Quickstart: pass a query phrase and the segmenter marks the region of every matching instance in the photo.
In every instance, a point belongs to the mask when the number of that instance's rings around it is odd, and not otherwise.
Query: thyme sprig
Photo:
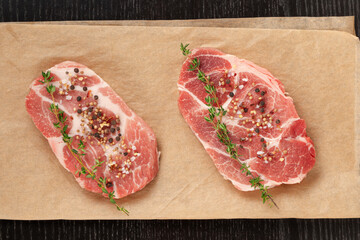
[[[188,71],[196,71],[198,79],[206,85],[204,87],[207,94],[208,94],[205,99],[206,104],[209,108],[208,109],[208,115],[203,118],[212,125],[216,132],[218,139],[222,143],[226,146],[226,151],[230,156],[233,159],[239,162],[241,172],[247,176],[252,177],[249,181],[252,188],[260,190],[263,203],[270,201],[274,206],[279,208],[268,191],[268,187],[262,184],[263,181],[260,176],[255,177],[250,170],[248,165],[245,163],[240,161],[239,157],[240,157],[237,146],[231,140],[229,136],[230,133],[227,128],[226,124],[222,121],[227,112],[219,103],[219,98],[218,100],[216,89],[210,82],[210,76],[206,76],[204,72],[200,70],[200,58],[195,58],[191,59],[189,56],[192,52],[187,48],[189,44],[184,45],[181,43],[180,47],[182,54],[191,60]]]
[[[70,152],[80,165],[82,167],[74,173],[79,174],[79,178],[83,174],[86,178],[90,178],[96,181],[98,185],[101,189],[103,193],[107,194],[110,202],[114,204],[118,210],[129,216],[129,211],[124,208],[119,206],[114,199],[115,191],[109,192],[106,187],[107,182],[107,178],[103,178],[101,177],[97,178],[96,175],[97,169],[105,162],[95,159],[95,164],[90,169],[85,165],[82,158],[86,155],[85,144],[80,140],[77,150],[71,146],[73,140],[74,139],[67,134],[68,125],[66,123],[67,117],[64,116],[64,111],[60,110],[58,106],[55,102],[54,94],[56,87],[51,83],[54,77],[50,77],[51,73],[50,71],[42,72],[43,80],[39,80],[40,83],[45,84],[47,92],[51,95],[52,101],[50,105],[50,110],[55,116],[57,121],[53,123],[54,127],[60,130],[64,142],[67,146]]]

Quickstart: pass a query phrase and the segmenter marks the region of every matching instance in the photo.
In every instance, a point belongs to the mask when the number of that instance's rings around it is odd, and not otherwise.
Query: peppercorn
[[[257,88],[256,87],[255,92],[259,93],[257,92],[260,92],[260,90],[261,89]]]
[[[117,131],[120,131],[120,127],[117,127]],[[121,134],[120,133],[120,135],[121,135]]]
[[[82,112],[81,108],[80,110],[79,108],[77,111],[78,114],[81,114]]]
[[[264,110],[266,109],[262,108],[259,110],[263,113],[266,111]]]
[[[97,114],[98,117],[101,117],[102,115],[101,111],[100,113],[99,111]]]
[[[266,105],[265,104],[265,101],[263,100],[261,101],[260,101],[259,105],[262,106]]]
[[[98,98],[98,95],[94,95],[94,99],[97,100],[98,100],[99,96]]]
[[[83,91],[87,91],[87,87],[85,85],[83,88]]]
[[[79,73],[79,69],[78,68],[74,68],[74,72],[77,73]]]
[[[266,148],[266,143],[263,143],[262,147],[263,145],[263,148]]]
[[[111,182],[107,182],[106,185],[107,188],[111,188],[113,185],[113,183]]]
[[[95,137],[98,138],[100,138],[100,134],[99,133],[95,133]]]
[[[129,154],[126,152],[124,152],[124,156],[127,156]]]
[[[255,132],[258,133],[259,133],[259,128],[255,128]]]
[[[229,78],[227,81],[226,79],[226,84],[231,84],[229,83],[231,82]]]
[[[262,91],[261,94],[261,96],[264,96],[266,92],[264,91]]]
[[[116,139],[116,141],[120,141],[120,137],[118,136],[114,139]]]
[[[239,145],[240,148],[245,148],[241,145]]]
[[[115,132],[115,128],[110,128],[110,132],[114,133]]]
[[[71,90],[74,90],[75,88],[74,84],[73,86],[72,84],[70,87]]]
[[[92,117],[93,120],[96,120],[97,118],[96,114],[95,116],[94,114]]]
[[[244,108],[244,111],[245,113],[248,112],[248,108]]]
[[[81,101],[81,96],[78,96],[77,99],[77,101]]]
[[[93,110],[93,107],[91,107],[87,110],[90,112],[94,111]]]
[[[263,138],[261,138],[260,141],[263,142],[266,140]]]
[[[113,142],[113,138],[109,138],[108,142],[109,140],[109,143],[111,143]]]
[[[112,120],[111,123],[111,125],[116,125],[116,120]]]
[[[278,118],[276,121],[276,124],[279,124],[280,122],[280,120]]]
[[[229,95],[230,97],[234,97],[234,93],[232,92],[230,92]]]

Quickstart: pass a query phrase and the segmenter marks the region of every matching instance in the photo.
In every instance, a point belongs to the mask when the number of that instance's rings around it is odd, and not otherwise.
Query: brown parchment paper
[[[50,24],[73,25],[97,25],[120,26],[162,26],[185,27],[216,27],[239,28],[254,28],[277,29],[297,29],[320,30],[331,30],[344,31],[355,35],[354,20],[354,16],[343,16],[341,17],[270,17],[248,18],[232,18],[204,19],[182,20],[114,20],[92,21],[62,21],[26,22],[26,24]],[[19,24],[24,24],[24,22],[16,22]]]
[[[355,155],[355,79],[357,38],[349,34],[335,31],[279,30],[221,28],[213,28],[92,26],[7,25],[0,25],[0,51],[2,58],[0,68],[2,113],[0,117],[0,160],[1,166],[0,183],[0,218],[23,219],[121,219],[266,218],[296,217],[301,218],[340,217],[359,217],[359,171]],[[317,153],[317,161],[315,167],[301,184],[276,187],[271,191],[281,209],[279,210],[263,205],[258,192],[240,192],[220,176],[208,155],[191,131],[178,111],[176,83],[181,65],[184,59],[179,50],[179,42],[189,42],[194,47],[214,47],[252,61],[268,69],[284,83],[286,89],[294,99],[299,115],[307,121],[308,134],[314,141]],[[162,154],[159,173],[155,180],[141,191],[119,201],[131,211],[130,217],[122,216],[104,198],[81,189],[70,174],[61,167],[46,141],[35,127],[25,110],[24,101],[30,83],[40,72],[63,60],[74,60],[89,66],[111,85],[115,90],[155,131]]]

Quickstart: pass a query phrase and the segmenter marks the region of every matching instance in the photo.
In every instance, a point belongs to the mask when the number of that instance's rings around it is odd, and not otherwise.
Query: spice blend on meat
[[[157,150],[155,135],[142,119],[135,115],[106,83],[99,78],[89,69],[82,65],[71,62],[65,62],[52,68],[55,73],[49,71],[42,73],[42,78],[34,82],[26,103],[28,111],[39,129],[48,140],[54,152],[62,165],[72,173],[81,186],[93,192],[101,193],[108,198],[121,211],[127,214],[129,213],[125,208],[118,206],[114,199],[126,196],[141,189],[155,177],[158,170],[158,164],[159,154]]]
[[[202,48],[191,50],[187,49],[188,45],[181,44],[181,51],[187,58],[184,63],[179,77],[178,88],[180,92],[178,104],[182,114],[189,125],[210,155],[220,173],[238,189],[244,191],[260,190],[264,204],[269,200],[271,204],[276,205],[267,189],[282,184],[291,184],[300,182],[315,163],[315,151],[312,141],[306,134],[304,120],[300,119],[296,112],[291,98],[285,94],[283,85],[267,71],[246,60],[240,59],[234,56],[225,54],[215,49],[207,48]],[[203,123],[205,118],[208,124]]]

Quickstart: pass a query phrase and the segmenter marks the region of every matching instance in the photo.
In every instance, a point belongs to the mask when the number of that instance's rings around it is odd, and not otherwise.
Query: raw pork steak
[[[306,134],[306,126],[304,120],[299,118],[291,98],[285,95],[283,84],[266,70],[249,61],[226,54],[214,49],[201,48],[192,50],[192,53],[182,66],[178,86],[180,93],[178,102],[181,113],[212,159],[220,173],[227,179],[231,181],[236,188],[243,191],[255,190],[250,186],[249,178],[240,172],[240,164],[235,160],[230,158],[223,144],[218,141],[215,131],[210,124],[203,119],[208,115],[208,108],[205,104],[206,93],[204,89],[204,83],[197,79],[196,72],[188,71],[190,59],[200,58],[200,68],[210,79],[211,83],[216,86],[217,94],[220,103],[228,112],[223,120],[230,132],[230,139],[239,146],[240,161],[247,163],[254,176],[260,175],[264,181],[265,186],[273,187],[282,184],[290,184],[299,183],[311,169],[315,162],[315,152],[312,140]]]
[[[68,127],[67,134],[73,138],[72,146],[76,149],[81,139],[85,145],[86,155],[82,158],[88,168],[95,165],[95,158],[105,162],[98,169],[96,173],[97,178],[105,176],[108,180],[106,185],[109,191],[115,191],[115,198],[122,198],[143,188],[156,176],[159,168],[159,155],[155,135],[148,125],[128,107],[122,99],[113,91],[111,87],[90,69],[83,65],[74,62],[66,61],[53,67],[49,70],[54,78],[52,82],[56,89],[54,96],[56,102],[67,118],[66,123]],[[26,98],[26,108],[36,126],[47,139],[53,151],[62,165],[73,174],[80,186],[90,191],[98,193],[102,192],[94,180],[83,175],[79,176],[75,172],[81,168],[63,141],[59,129],[55,128],[53,124],[56,120],[55,116],[49,109],[51,102],[51,96],[46,90],[46,86],[38,81],[44,79],[40,77],[33,81],[30,87],[30,92]]]

